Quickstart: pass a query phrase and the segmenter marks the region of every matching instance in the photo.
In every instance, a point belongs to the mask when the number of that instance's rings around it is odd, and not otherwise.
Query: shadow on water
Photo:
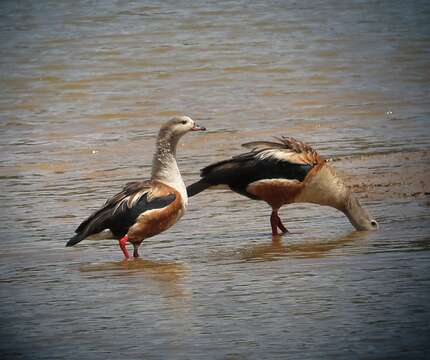
[[[240,249],[236,253],[238,258],[243,261],[271,261],[276,260],[282,257],[305,258],[320,258],[328,255],[332,251],[340,248],[354,241],[365,238],[367,236],[367,232],[361,232],[353,231],[345,235],[340,236],[328,241],[314,241],[303,243],[285,244],[288,240],[284,239],[280,236],[273,237],[271,242],[264,244],[248,245]]]

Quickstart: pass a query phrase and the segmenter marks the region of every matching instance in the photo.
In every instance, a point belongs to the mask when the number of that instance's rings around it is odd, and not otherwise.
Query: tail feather
[[[87,237],[88,236],[84,233],[79,233],[75,235],[66,243],[66,247],[70,247],[75,245]]]
[[[112,214],[113,210],[109,208],[105,208],[96,212],[80,224],[76,230],[76,234],[66,243],[66,247],[70,247],[75,245],[89,236],[100,232],[109,227],[110,223],[109,220]]]
[[[212,185],[210,185],[210,184],[203,179],[200,180],[192,184],[187,187],[187,191],[188,197],[191,197],[203,191]]]

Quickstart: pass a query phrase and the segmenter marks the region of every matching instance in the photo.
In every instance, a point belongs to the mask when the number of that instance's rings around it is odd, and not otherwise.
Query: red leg
[[[277,214],[277,210],[272,210],[272,213],[270,219],[272,230],[272,234],[273,236],[277,236],[278,234],[277,228],[278,226],[278,220],[279,218]]]
[[[278,226],[280,230],[284,233],[288,233],[289,232],[287,228],[285,227],[281,221],[281,220],[278,215]]]
[[[140,245],[140,243],[133,243],[134,250],[133,253],[133,257],[135,258],[139,257],[138,250],[138,249]]]
[[[126,242],[129,240],[127,235],[124,236],[124,237],[119,240],[119,245],[126,259],[129,259],[129,255],[126,246]]]

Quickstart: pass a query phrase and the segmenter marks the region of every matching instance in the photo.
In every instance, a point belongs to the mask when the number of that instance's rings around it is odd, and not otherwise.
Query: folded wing
[[[89,236],[100,232],[106,229],[110,229],[115,236],[120,237],[124,236],[130,227],[135,223],[137,218],[143,213],[150,210],[166,207],[176,199],[175,193],[153,196],[152,191],[152,181],[140,181],[127,183],[123,190],[106,201],[104,205],[83,221],[75,231],[76,235],[67,242],[66,246],[72,246]]]

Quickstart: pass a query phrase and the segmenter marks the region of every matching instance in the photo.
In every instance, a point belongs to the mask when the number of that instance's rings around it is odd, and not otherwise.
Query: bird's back
[[[292,138],[282,138],[277,142],[255,142],[244,144],[244,146],[252,150],[248,152],[210,165],[201,170],[201,180],[187,188],[190,197],[208,187],[222,185],[226,185],[234,191],[253,199],[258,198],[247,190],[248,185],[263,180],[278,179],[295,180],[302,182],[313,167],[318,163],[322,162],[318,154],[308,145]]]

